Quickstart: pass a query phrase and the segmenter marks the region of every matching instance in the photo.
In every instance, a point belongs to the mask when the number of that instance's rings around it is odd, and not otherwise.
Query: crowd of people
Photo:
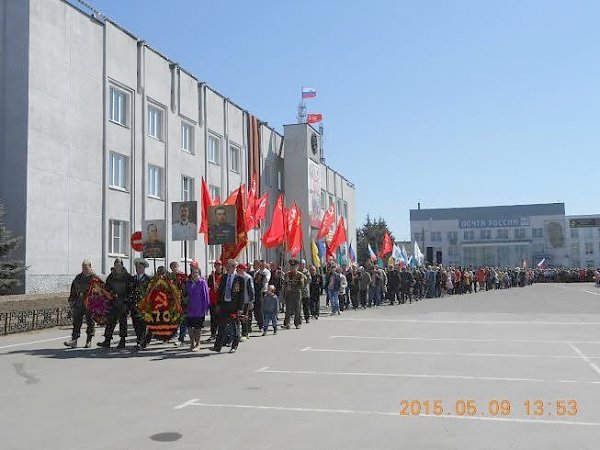
[[[474,294],[480,291],[524,287],[535,282],[552,281],[563,281],[576,272],[580,281],[600,281],[599,271],[546,270],[521,268],[471,268],[435,266],[418,267],[392,266],[385,268],[374,265],[341,267],[332,261],[322,268],[307,265],[305,261],[291,259],[285,272],[276,263],[257,260],[250,264],[242,264],[234,260],[214,262],[214,268],[206,279],[202,276],[198,263],[192,261],[190,276],[182,273],[177,262],[171,262],[168,273],[164,267],[158,268],[154,277],[168,277],[178,288],[182,297],[183,318],[169,342],[180,347],[189,337],[190,351],[200,351],[201,334],[206,318],[210,316],[210,337],[204,342],[212,345],[209,350],[220,352],[223,347],[230,346],[230,352],[235,352],[240,342],[248,340],[254,327],[265,336],[271,326],[274,335],[278,332],[278,314],[284,315],[283,328],[288,329],[319,319],[323,294],[329,315],[339,315],[345,310],[411,303],[426,298],[438,298],[454,295]],[[135,274],[129,275],[121,259],[116,259],[104,286],[113,299],[106,321],[103,341],[96,343],[99,347],[110,348],[115,328],[119,324],[119,342],[116,348],[125,348],[126,344],[128,317],[131,317],[136,339],[134,350],[138,351],[146,348],[153,338],[139,305],[152,278],[145,273],[149,263],[141,257],[134,260]],[[94,275],[90,261],[86,260],[82,263],[82,272],[76,276],[72,284],[69,300],[73,313],[73,329],[71,339],[63,343],[66,347],[75,348],[85,319],[87,327],[85,348],[90,348],[94,334],[95,324],[83,301]]]

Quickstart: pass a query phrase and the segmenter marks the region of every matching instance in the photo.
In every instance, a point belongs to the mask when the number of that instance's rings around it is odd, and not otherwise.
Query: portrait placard
[[[186,201],[182,202],[172,202],[172,241],[183,241],[196,240],[198,235],[197,214],[197,201]]]
[[[144,258],[165,258],[165,247],[166,235],[165,220],[160,219],[158,220],[147,220],[143,221],[142,239],[143,243],[143,250],[142,254]]]
[[[208,221],[209,225],[208,242],[209,245],[236,244],[237,234],[237,230],[236,226],[237,220],[236,208],[235,205],[215,205],[208,207]]]

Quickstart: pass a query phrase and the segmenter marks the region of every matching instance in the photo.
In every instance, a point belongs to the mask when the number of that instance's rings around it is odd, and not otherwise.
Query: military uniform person
[[[80,333],[84,317],[85,316],[87,328],[86,331],[87,336],[85,348],[89,348],[95,331],[95,324],[93,319],[86,314],[84,303],[84,297],[88,290],[91,280],[95,276],[92,270],[90,261],[86,259],[82,263],[82,272],[76,276],[72,283],[68,302],[72,308],[73,316],[73,327],[71,340],[63,342],[66,347],[73,348],[77,348],[77,340],[80,336]]]
[[[305,321],[309,324],[309,319],[311,315],[311,304],[310,285],[312,277],[310,271],[306,267],[306,262],[303,258],[300,263],[300,272],[304,275],[305,279],[304,287],[303,287],[301,300],[302,306],[302,310]]]
[[[127,333],[127,324],[128,302],[132,286],[132,277],[123,266],[122,260],[118,257],[114,263],[114,269],[108,277],[105,283],[105,288],[112,293],[114,300],[108,315],[108,320],[105,329],[105,340],[96,345],[105,348],[109,348],[117,321],[119,324],[119,332],[120,340],[117,348],[125,348]]]
[[[290,266],[290,270],[285,274],[283,282],[283,294],[286,307],[284,325],[286,329],[290,329],[290,319],[293,314],[294,317],[294,325],[299,329],[302,322],[301,313],[301,300],[306,282],[305,276],[297,270],[298,266],[298,261],[293,259],[289,261]]]
[[[142,314],[138,307],[138,303],[142,300],[142,296],[151,280],[151,278],[144,272],[148,265],[147,261],[143,258],[137,258],[133,261],[136,268],[136,273],[133,277],[131,290],[128,306],[131,312],[131,316],[136,336],[136,350],[146,347],[151,337],[150,333],[147,333],[146,324]]]

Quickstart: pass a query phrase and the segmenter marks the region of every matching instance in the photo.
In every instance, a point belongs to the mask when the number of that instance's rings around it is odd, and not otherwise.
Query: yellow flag
[[[312,240],[311,243],[311,248],[312,252],[313,264],[318,268],[322,267],[321,266],[321,261],[320,261],[318,248],[314,240]]]

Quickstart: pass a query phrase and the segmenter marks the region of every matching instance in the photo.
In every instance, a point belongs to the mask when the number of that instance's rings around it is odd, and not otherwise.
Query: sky
[[[600,214],[598,177],[600,165],[600,1],[506,0],[401,1],[395,0],[298,2],[275,0],[212,0],[87,0],[104,14],[279,131],[288,123],[296,123],[296,110],[302,85],[317,89],[317,98],[308,102],[308,112],[323,113],[325,162],[356,185],[358,224],[368,215],[384,218],[397,239],[409,239],[409,210],[420,202],[423,208],[505,205],[529,203],[564,202],[567,214]]]

